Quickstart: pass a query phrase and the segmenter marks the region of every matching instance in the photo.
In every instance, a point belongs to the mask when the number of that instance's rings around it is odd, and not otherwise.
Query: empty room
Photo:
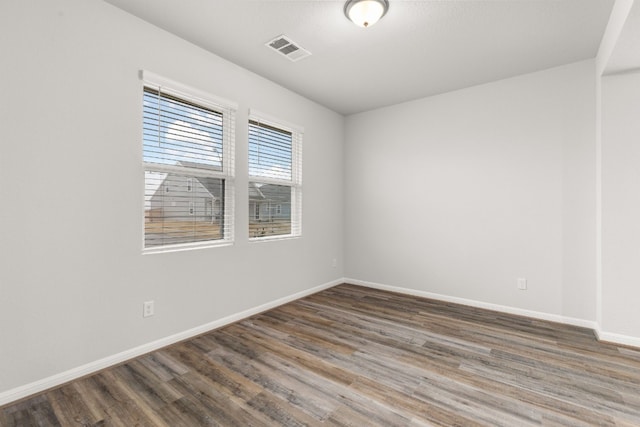
[[[0,220],[0,426],[640,426],[640,2],[634,0],[0,0]]]

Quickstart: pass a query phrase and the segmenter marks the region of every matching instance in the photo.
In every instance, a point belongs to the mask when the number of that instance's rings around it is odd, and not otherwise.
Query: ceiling
[[[607,75],[640,71],[640,1],[635,1],[627,17],[621,33],[617,41],[616,46],[609,59],[605,71]]]
[[[390,0],[389,12],[374,26],[360,29],[343,15],[344,1],[329,0],[105,0],[105,1],[306,97],[342,114],[351,114],[595,57],[613,5],[613,0]],[[263,45],[282,33],[313,54],[295,63]]]

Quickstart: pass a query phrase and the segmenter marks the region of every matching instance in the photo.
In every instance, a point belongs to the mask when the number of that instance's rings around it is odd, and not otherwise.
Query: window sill
[[[227,240],[223,240],[221,241],[211,241],[195,243],[179,244],[173,245],[169,245],[158,247],[147,248],[143,248],[142,253],[144,255],[163,253],[172,252],[177,252],[194,250],[218,247],[232,246],[235,242]]]
[[[290,240],[300,239],[303,236],[299,235],[293,235],[289,234],[287,235],[266,236],[264,237],[256,237],[250,238],[248,239],[250,243],[257,242],[267,242],[271,241]]]

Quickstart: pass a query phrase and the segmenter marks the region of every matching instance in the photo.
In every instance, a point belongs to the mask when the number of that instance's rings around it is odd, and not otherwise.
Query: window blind
[[[253,117],[249,122],[249,132],[248,163],[250,180],[249,185],[249,238],[261,238],[273,236],[299,236],[301,232],[301,151],[302,133],[292,129],[283,128],[272,122],[266,123]]]
[[[269,178],[279,180],[291,181],[292,177],[292,133],[264,124],[254,121],[249,121],[249,175],[254,177]]]
[[[146,249],[205,244],[217,241],[229,241],[233,239],[233,165],[234,121],[235,111],[224,106],[213,105],[189,98],[188,94],[170,90],[160,86],[151,87],[145,85],[143,92],[143,156],[145,172],[145,222],[144,245]]]
[[[144,88],[144,112],[143,123],[144,145],[144,161],[150,163],[177,165],[199,169],[222,171],[223,155],[223,114],[217,111],[210,110],[150,88]]]

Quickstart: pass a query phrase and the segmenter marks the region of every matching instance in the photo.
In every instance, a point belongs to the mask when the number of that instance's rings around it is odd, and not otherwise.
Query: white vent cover
[[[278,52],[286,57],[293,62],[297,61],[311,55],[311,52],[303,48],[298,44],[292,41],[291,39],[284,35],[281,35],[264,44],[265,46]]]

